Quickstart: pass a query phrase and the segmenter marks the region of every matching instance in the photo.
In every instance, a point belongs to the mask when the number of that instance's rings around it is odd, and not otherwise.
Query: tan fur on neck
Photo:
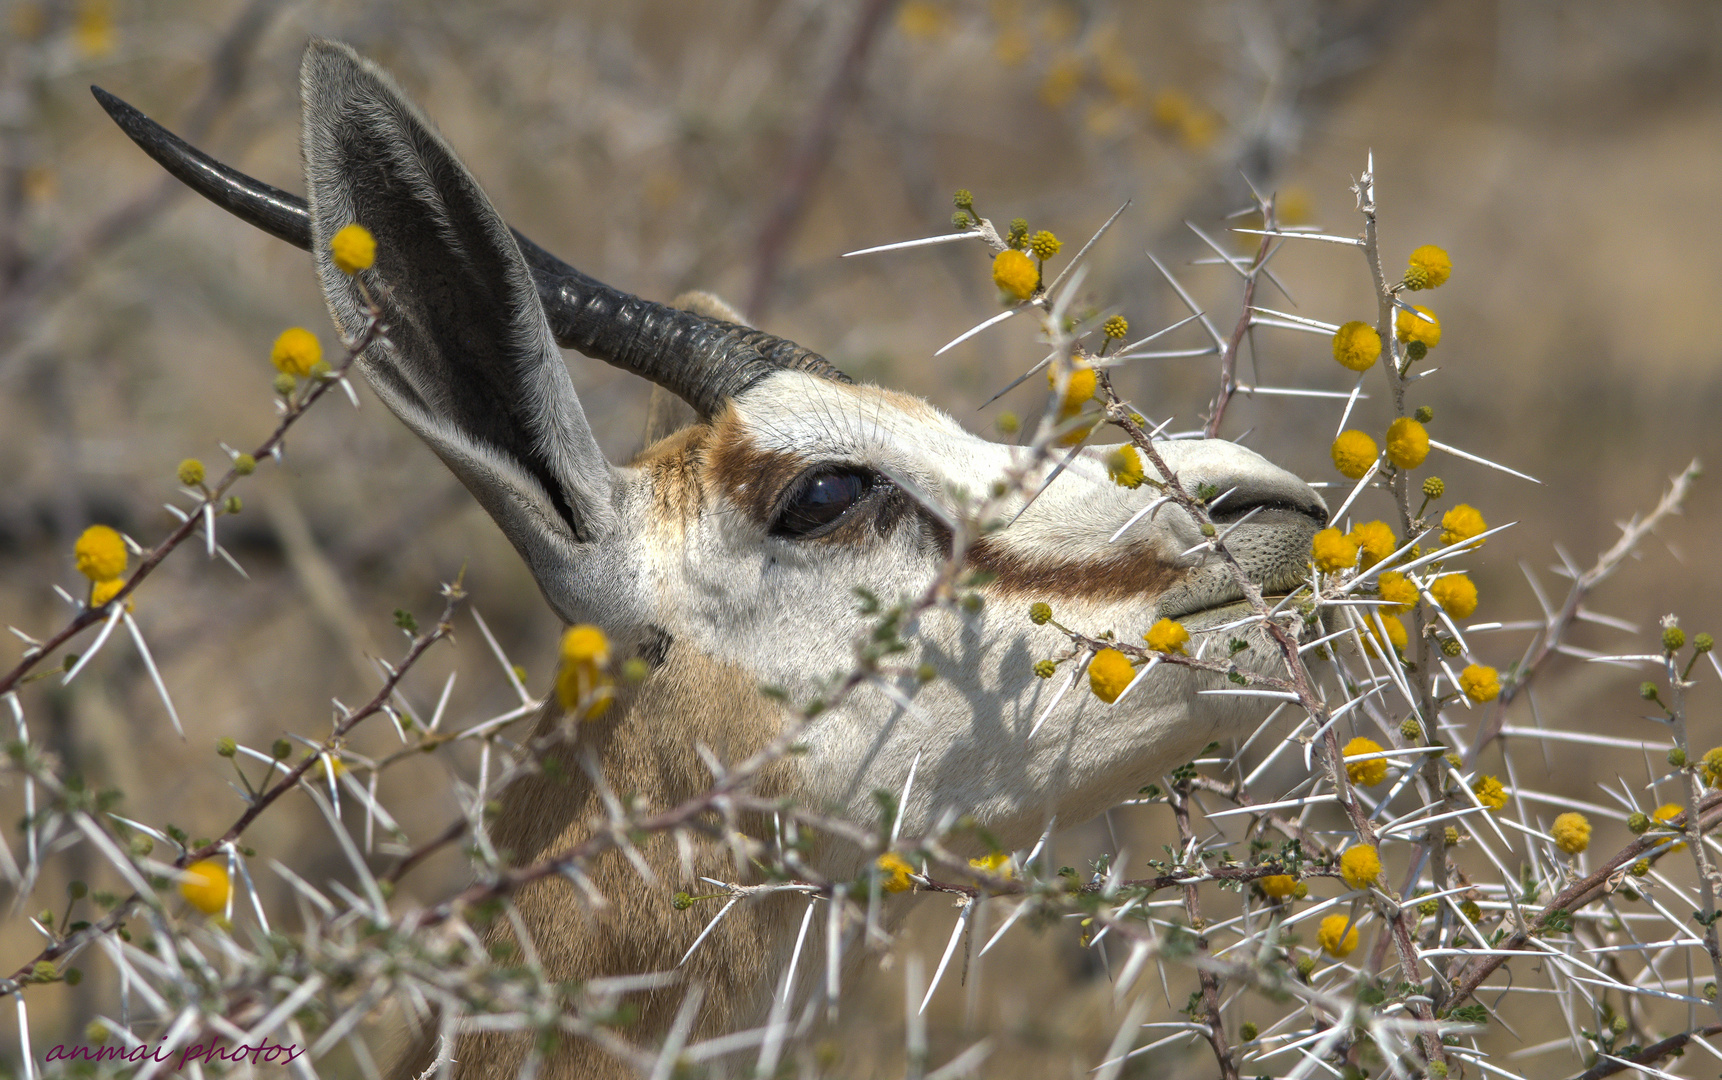
[[[661,666],[602,719],[581,725],[572,742],[547,752],[561,767],[524,777],[506,788],[492,834],[493,843],[519,866],[545,858],[584,839],[606,811],[580,760],[590,752],[619,799],[638,798],[645,807],[669,808],[710,788],[713,779],[694,749],[702,743],[724,762],[741,762],[777,735],[782,714],[739,669],[720,665],[676,641]],[[748,870],[736,868],[729,847],[695,839],[692,876],[685,872],[673,837],[656,835],[638,847],[660,880],[647,884],[621,853],[609,852],[589,865],[587,874],[610,903],[596,910],[576,887],[561,877],[544,878],[522,890],[515,902],[550,982],[672,970],[717,909],[712,901],[678,913],[670,901],[677,890],[701,893],[700,875],[731,881],[748,879]],[[702,984],[706,995],[692,1038],[702,1038],[747,1024],[761,1011],[786,963],[800,904],[782,896],[744,902],[733,910],[680,971],[684,984]],[[461,1038],[455,1053],[460,1080],[498,1080],[518,1074],[530,1046],[530,1036],[484,1033]],[[565,1039],[537,1075],[554,1080],[635,1075],[630,1068],[584,1039]],[[623,1034],[641,1045],[656,1046],[675,1014],[685,990],[683,984],[635,997],[641,1019]],[[770,796],[794,796],[801,790],[792,764],[777,764],[762,775],[754,790]],[[416,1077],[435,1060],[435,1026],[396,1067],[396,1078]],[[548,711],[539,721],[538,734],[554,734],[561,718]],[[506,919],[498,919],[492,940],[513,940]],[[750,835],[761,835],[766,825],[756,821],[741,824]]]

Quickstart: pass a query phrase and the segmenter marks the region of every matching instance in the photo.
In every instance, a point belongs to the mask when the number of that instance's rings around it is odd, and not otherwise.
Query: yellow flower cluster
[[[977,869],[1008,878],[1014,876],[1010,861],[1010,853],[1003,851],[994,851],[986,856],[969,860],[969,865]]]
[[[1383,610],[1388,612],[1397,613],[1407,611],[1417,603],[1419,596],[1418,588],[1401,572],[1390,571],[1380,574],[1378,587],[1381,599],[1394,606]]]
[[[1427,457],[1430,447],[1430,442],[1426,429],[1419,421],[1406,417],[1399,417],[1391,423],[1386,434],[1386,450],[1389,460],[1400,470],[1416,469]]]
[[[292,327],[282,332],[275,341],[271,351],[270,361],[282,373],[298,377],[307,377],[323,357],[320,343],[314,334],[302,327]]]
[[[1382,871],[1382,865],[1376,848],[1369,845],[1356,845],[1346,850],[1340,857],[1340,873],[1346,884],[1354,889],[1366,888],[1377,880]]]
[[[1358,524],[1347,535],[1357,547],[1361,556],[1361,565],[1365,570],[1379,563],[1397,550],[1398,542],[1391,528],[1380,520]]]
[[[1094,694],[1108,704],[1115,702],[1134,678],[1134,670],[1128,658],[1121,652],[1115,649],[1107,648],[1098,651],[1089,665],[1090,686]]]
[[[1669,825],[1678,819],[1685,811],[1682,805],[1674,803],[1665,803],[1652,813],[1651,818],[1654,822],[1665,825]],[[1669,848],[1670,853],[1678,852],[1685,849],[1686,845],[1682,843],[1678,843]]]
[[[881,878],[881,886],[884,891],[891,893],[899,893],[908,891],[914,887],[910,875],[914,872],[914,868],[900,856],[893,852],[888,852],[878,857],[875,865],[884,872]]]
[[[1483,665],[1473,664],[1466,667],[1459,675],[1459,687],[1465,696],[1478,703],[1485,703],[1493,700],[1499,696],[1501,689],[1497,669]]]
[[[1317,532],[1312,539],[1312,556],[1316,566],[1324,573],[1334,574],[1349,568],[1356,562],[1359,547],[1350,537],[1331,527]]]
[[[1347,761],[1345,766],[1348,778],[1351,783],[1367,787],[1381,784],[1388,775],[1389,767],[1386,758],[1372,758],[1359,761]],[[1342,755],[1347,758],[1380,753],[1384,750],[1381,745],[1366,737],[1359,736],[1352,739],[1342,748]]]
[[[1451,262],[1447,252],[1435,245],[1422,245],[1414,250],[1409,257],[1407,271],[1404,278],[1406,287],[1413,290],[1439,287],[1447,281],[1451,272]]]
[[[1478,605],[1478,593],[1476,587],[1464,573],[1443,576],[1430,585],[1429,591],[1441,608],[1454,618],[1459,619],[1467,618],[1474,613]]]
[[[1566,812],[1557,816],[1552,824],[1551,832],[1556,844],[1563,852],[1574,855],[1584,852],[1589,846],[1592,828],[1589,822],[1582,814],[1575,812]]]
[[[1486,775],[1478,779],[1473,785],[1473,792],[1481,805],[1491,810],[1499,810],[1507,804],[1508,797],[1503,785],[1497,777]]]
[[[1128,321],[1122,315],[1113,315],[1106,320],[1101,328],[1105,337],[1111,339],[1121,339],[1127,336],[1129,327]]]
[[[1058,420],[1063,421],[1072,419],[1080,413],[1088,401],[1094,398],[1098,388],[1097,376],[1093,368],[1081,362],[1075,362],[1058,407]],[[1077,426],[1060,439],[1061,445],[1075,445],[1087,437],[1094,427],[1093,423],[1085,423]],[[1048,368],[1048,383],[1056,392],[1058,384],[1058,373],[1056,368]]]
[[[1355,429],[1342,432],[1334,441],[1331,448],[1331,457],[1336,468],[1343,476],[1353,480],[1361,479],[1377,461],[1378,449],[1374,440],[1364,432]]]
[[[206,914],[217,914],[225,911],[232,891],[230,879],[223,862],[213,859],[205,859],[185,867],[180,885],[180,891],[183,897],[195,907]]]
[[[1283,899],[1293,894],[1296,887],[1296,879],[1289,875],[1269,875],[1258,880],[1258,884],[1264,894],[1270,898],[1276,900]]]
[[[1441,339],[1441,329],[1440,322],[1428,308],[1419,305],[1414,308],[1423,318],[1401,309],[1396,316],[1395,329],[1397,339],[1403,343],[1418,342],[1431,349],[1438,345]]]
[[[125,579],[118,577],[93,583],[90,596],[89,605],[92,609],[101,607],[111,601],[125,585]],[[126,608],[130,611],[129,601]]]
[[[372,234],[364,227],[355,222],[347,225],[336,232],[330,242],[333,261],[338,269],[350,276],[370,268],[374,264],[376,242]]]
[[[75,564],[79,572],[93,582],[100,583],[120,577],[126,569],[128,553],[124,540],[116,530],[104,525],[92,525],[84,531],[74,545]]]
[[[1337,959],[1343,959],[1355,951],[1359,943],[1359,931],[1348,915],[1336,914],[1325,917],[1319,925],[1317,936],[1320,944],[1327,953]]]
[[[1342,325],[1335,334],[1332,343],[1333,358],[1342,366],[1353,371],[1360,372],[1368,370],[1379,358],[1382,346],[1380,336],[1374,328],[1361,321],[1351,321]]]
[[[1480,512],[1468,504],[1463,503],[1454,507],[1443,515],[1442,522],[1443,530],[1441,541],[1443,546],[1457,544],[1476,536],[1487,530],[1487,525]],[[1470,546],[1470,550],[1482,545],[1483,540]]]
[[[557,698],[564,711],[579,720],[595,720],[604,715],[613,702],[613,682],[609,673],[610,649],[607,637],[599,627],[588,624],[577,624],[564,633],[560,647],[561,666],[556,683]]]
[[[1711,749],[1704,754],[1701,761],[1700,774],[1705,783],[1712,787],[1722,787],[1722,745]]]
[[[1108,454],[1106,464],[1109,475],[1116,484],[1132,489],[1138,488],[1145,481],[1145,474],[1140,454],[1133,445],[1125,444],[1117,447]]]
[[[1183,653],[1187,651],[1185,647],[1190,640],[1190,635],[1182,624],[1168,618],[1162,618],[1151,627],[1144,635],[1144,639],[1150,649],[1166,653]]]
[[[1037,258],[1043,260],[1053,257],[1061,248],[1062,244],[1054,234],[1046,230],[1038,230],[1029,240],[1029,248]]]
[[[1039,285],[1040,273],[1034,262],[1026,255],[1014,249],[1008,248],[996,254],[993,265],[993,279],[1005,298],[1012,301],[1024,301],[1032,297]]]
[[[1380,615],[1380,621],[1385,630],[1387,641],[1397,653],[1403,653],[1408,643],[1408,634],[1402,621],[1395,615]],[[1368,632],[1364,639],[1365,651],[1372,657],[1377,656],[1376,645],[1380,642],[1382,630],[1376,627],[1373,618],[1366,625]]]

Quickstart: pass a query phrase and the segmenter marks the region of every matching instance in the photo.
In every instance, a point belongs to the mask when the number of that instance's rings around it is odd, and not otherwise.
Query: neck
[[[621,851],[606,852],[583,868],[604,902],[601,906],[565,878],[546,876],[515,896],[516,909],[549,982],[589,981],[667,971],[677,976],[662,988],[628,996],[640,1019],[627,1030],[630,1040],[655,1046],[674,1019],[688,986],[700,985],[705,994],[691,1040],[763,1023],[802,916],[802,905],[782,894],[737,904],[683,966],[678,963],[722,904],[705,901],[684,912],[672,907],[675,892],[712,893],[699,878],[745,882],[751,871],[736,866],[731,847],[693,836],[685,854],[673,835],[646,836],[636,848],[658,879],[649,883]],[[503,794],[491,838],[504,859],[519,866],[549,858],[586,838],[608,813],[584,762],[594,761],[614,796],[656,808],[673,807],[709,789],[714,779],[695,748],[703,744],[723,762],[739,762],[768,743],[780,731],[781,713],[740,670],[720,665],[676,643],[642,685],[622,694],[607,716],[585,723],[539,756],[546,768],[513,782]],[[486,1033],[465,1037],[455,1052],[463,1080],[516,1076],[530,1047],[527,1036]],[[632,1076],[634,1071],[587,1040],[567,1039],[538,1075],[552,1078]],[[778,763],[761,776],[754,789],[769,796],[800,794],[802,787],[792,764]],[[434,1043],[420,1046],[404,1060],[397,1076],[416,1076],[434,1057]],[[563,719],[549,711],[539,721],[537,735],[552,740]],[[748,835],[766,836],[769,820],[736,822]],[[515,938],[508,919],[499,919],[491,935],[498,942]]]

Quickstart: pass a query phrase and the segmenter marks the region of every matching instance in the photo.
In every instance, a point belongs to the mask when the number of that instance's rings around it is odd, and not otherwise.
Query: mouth
[[[1173,618],[1180,622],[1192,633],[1209,630],[1245,619],[1254,613],[1253,605],[1246,599],[1240,596],[1212,605],[1175,614],[1168,613],[1166,617]],[[1263,593],[1263,599],[1271,611],[1288,597],[1290,593]]]

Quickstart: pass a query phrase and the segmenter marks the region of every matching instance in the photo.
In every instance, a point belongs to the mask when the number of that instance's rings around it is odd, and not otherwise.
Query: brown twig
[[[1541,913],[1509,937],[1491,946],[1494,951],[1491,955],[1479,958],[1455,977],[1452,995],[1448,1001],[1448,1010],[1462,1003],[1475,992],[1482,982],[1506,961],[1508,953],[1522,950],[1532,938],[1545,929],[1549,920],[1556,911],[1570,913],[1610,892],[1628,868],[1659,846],[1667,844],[1671,834],[1664,830],[1642,836],[1590,874],[1575,881],[1550,900]],[[1700,814],[1699,833],[1708,833],[1722,822],[1722,792],[1711,792],[1699,805]],[[1669,830],[1686,832],[1686,814],[1664,823]]]
[[[207,509],[221,506],[227,492],[242,475],[236,465],[228,471],[168,536],[143,555],[137,568],[118,592],[105,604],[83,610],[45,642],[32,645],[23,659],[0,679],[0,696],[11,691],[43,660],[82,631],[104,619],[116,604],[122,604],[170,553],[193,535],[199,526],[205,524]],[[343,379],[356,357],[376,338],[380,327],[380,312],[373,309],[359,336],[349,345],[340,366],[332,370],[329,377],[316,381],[295,404],[290,405],[275,429],[250,455],[256,463],[270,457],[283,443],[286,433],[312,405]]]
[[[1467,755],[1467,766],[1474,765],[1483,749],[1500,735],[1508,706],[1525,689],[1560,644],[1566,632],[1578,618],[1584,601],[1592,590],[1610,575],[1665,518],[1679,512],[1693,481],[1701,473],[1699,462],[1695,459],[1679,474],[1671,479],[1668,490],[1649,514],[1622,525],[1622,535],[1613,546],[1599,556],[1595,564],[1576,578],[1560,611],[1551,618],[1523,660],[1503,682],[1500,695],[1484,719]]]
[[[1221,359],[1220,385],[1204,430],[1205,438],[1216,438],[1227,407],[1236,390],[1236,366],[1241,344],[1250,326],[1253,315],[1253,303],[1258,275],[1263,269],[1270,252],[1273,236],[1263,235],[1254,259],[1245,275],[1245,283],[1240,314]],[[1262,205],[1264,235],[1275,231],[1274,197],[1270,196]]]
[[[796,147],[783,171],[780,191],[761,228],[756,247],[754,274],[748,294],[747,315],[758,321],[768,309],[789,240],[801,218],[814,185],[828,163],[842,118],[860,90],[868,56],[897,0],[867,0],[857,14],[844,55],[806,125]]]
[[[47,257],[24,263],[0,301],[0,341],[9,337],[18,324],[37,315],[36,303],[45,295],[60,290],[96,256],[145,229],[187,188],[172,177],[164,177],[130,198]],[[201,95],[188,110],[183,133],[188,140],[197,141],[236,98],[251,67],[251,53],[281,6],[276,0],[250,0],[216,45],[209,62],[209,79]]]
[[[401,662],[390,672],[383,685],[367,704],[343,717],[322,744],[324,751],[334,750],[360,722],[383,711],[405,675],[435,643],[449,636],[453,629],[450,620],[464,594],[458,582],[445,588],[446,607],[435,628],[414,638]],[[217,839],[182,853],[171,865],[180,869],[210,857],[238,840],[260,815],[290,790],[297,788],[307,771],[322,760],[322,753],[313,753],[288,770],[282,779],[254,798],[235,822]],[[144,899],[134,892],[100,921],[42,950],[38,955],[15,971],[0,987],[0,996],[20,992],[39,963],[54,961],[102,935],[115,931]]]

